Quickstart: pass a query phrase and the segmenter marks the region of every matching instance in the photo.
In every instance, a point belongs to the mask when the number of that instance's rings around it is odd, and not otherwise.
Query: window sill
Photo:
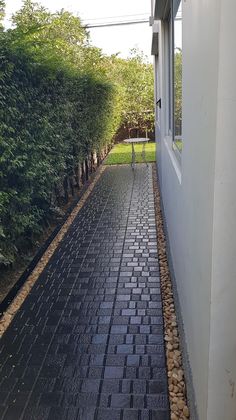
[[[176,156],[176,157],[179,162],[181,168],[181,159],[182,153],[181,151],[175,142],[176,141],[172,141],[172,148]]]
[[[175,171],[175,172],[180,185],[182,181],[181,166],[181,154],[177,147],[174,144],[172,140],[172,136],[169,136],[164,138],[164,144],[166,148],[171,161],[173,167]]]

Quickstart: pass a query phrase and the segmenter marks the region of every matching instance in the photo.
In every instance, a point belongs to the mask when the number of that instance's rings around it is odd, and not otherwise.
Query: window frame
[[[169,13],[166,19],[165,18],[167,29],[167,70],[168,74],[167,93],[167,116],[166,123],[168,136],[170,136],[172,141],[172,147],[179,161],[181,160],[181,152],[177,146],[175,142],[175,80],[175,63],[174,58],[175,50],[174,27],[174,10],[178,10],[181,0],[170,0],[170,6]],[[183,7],[183,0],[182,5]]]
[[[173,137],[173,129],[174,127],[173,122],[173,117],[174,105],[173,101],[174,97],[174,80],[173,78],[174,74],[173,69],[174,71],[173,64],[173,26],[172,7],[171,7],[169,15],[167,19],[168,33],[167,31],[168,41],[168,47],[167,51],[168,57],[168,66],[167,64],[168,70],[168,134]]]

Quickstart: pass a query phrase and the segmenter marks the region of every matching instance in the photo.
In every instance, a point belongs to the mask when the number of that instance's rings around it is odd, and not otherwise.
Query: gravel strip
[[[168,375],[168,382],[171,416],[171,420],[186,420],[190,418],[189,409],[187,404],[186,389],[182,360],[179,335],[172,288],[171,278],[168,264],[166,244],[163,221],[162,217],[160,193],[158,183],[158,179],[156,165],[153,165],[153,182],[155,203],[157,230],[157,236],[160,271],[161,289],[163,304],[164,325],[165,331],[166,354]]]
[[[95,185],[106,168],[102,165],[98,170],[96,175],[94,179],[89,186],[79,201],[58,233],[45,252],[33,271],[28,278],[13,301],[8,308],[2,317],[0,321],[0,336],[1,338],[8,327],[27,296],[40,275],[44,269],[68,230],[70,226],[90,195]]]

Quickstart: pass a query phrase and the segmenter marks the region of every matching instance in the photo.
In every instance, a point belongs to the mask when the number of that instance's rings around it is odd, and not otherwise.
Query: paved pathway
[[[9,420],[75,420],[168,420],[169,416],[163,335],[163,326],[157,252],[151,165],[137,165],[134,173],[129,166],[110,167],[105,170],[86,203],[78,215],[46,268],[0,342],[0,419]]]

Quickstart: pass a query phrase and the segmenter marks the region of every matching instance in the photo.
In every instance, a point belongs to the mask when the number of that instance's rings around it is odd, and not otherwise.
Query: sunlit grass
[[[183,145],[182,140],[175,140],[174,143],[179,151],[180,152],[182,152]]]
[[[104,164],[108,165],[119,164],[128,164],[132,162],[132,147],[130,144],[120,143],[115,145],[104,162]],[[146,155],[146,161],[149,162],[154,162],[156,159],[156,146],[155,142],[150,142],[145,145]],[[141,144],[135,144],[134,147],[135,147],[136,159],[136,163],[142,163],[143,161],[142,154],[141,156],[143,145]]]

